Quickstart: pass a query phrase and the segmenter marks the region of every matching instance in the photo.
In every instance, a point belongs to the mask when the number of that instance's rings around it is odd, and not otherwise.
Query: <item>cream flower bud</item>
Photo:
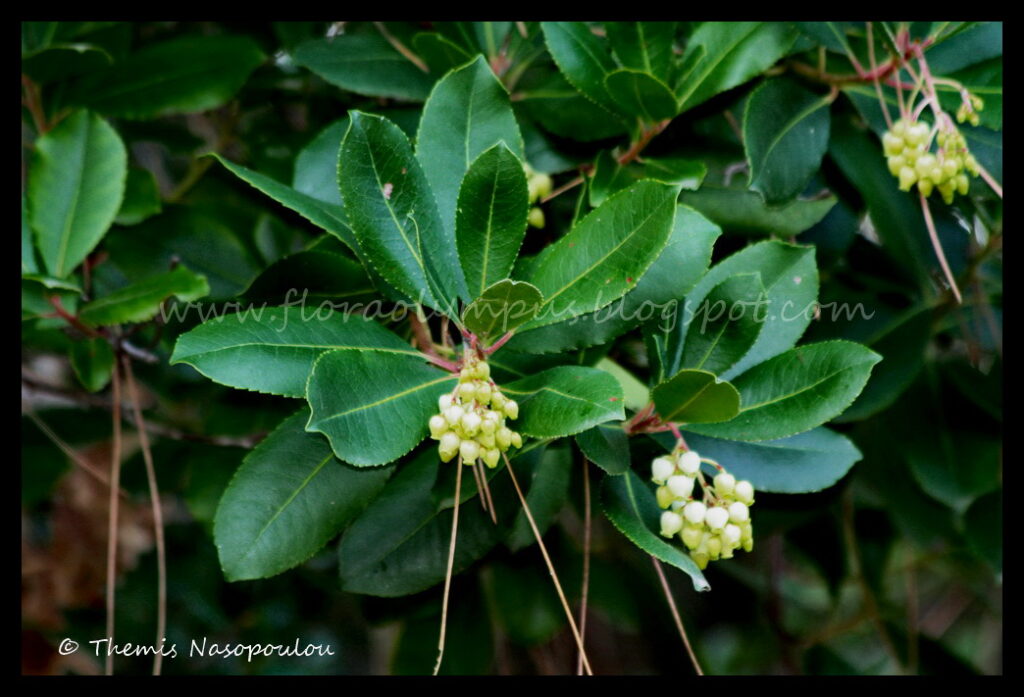
[[[476,386],[471,382],[467,382],[459,384],[458,389],[459,396],[462,402],[465,403],[471,402],[476,396]]]
[[[466,435],[469,436],[474,436],[478,431],[482,423],[481,418],[476,413],[468,412],[463,415],[461,419],[461,423]]]
[[[479,403],[484,404],[489,404],[493,390],[491,386],[488,382],[479,382],[476,388],[476,398]]]
[[[460,405],[454,404],[444,411],[445,418],[450,425],[454,426],[459,423],[465,412],[463,408]]]
[[[677,513],[670,511],[666,511],[662,513],[660,521],[661,525],[661,529],[660,533],[663,537],[670,538],[682,529],[683,523],[682,517]]]
[[[706,569],[709,560],[709,556],[706,552],[702,553],[703,552],[693,551],[690,555],[697,565],[700,570]]]
[[[751,540],[753,538],[752,523],[749,521],[746,522],[739,525],[741,532],[741,541]]]
[[[500,451],[495,448],[490,448],[484,452],[483,459],[486,465],[490,468],[495,468],[500,460]]]
[[[463,440],[460,445],[459,452],[464,462],[470,463],[476,460],[480,453],[480,446],[476,441],[470,440]]]
[[[491,407],[496,410],[502,410],[508,399],[498,390],[493,390],[491,396]]]
[[[522,447],[522,438],[520,433],[513,431],[511,434],[511,445],[517,449]]]
[[[703,503],[698,501],[689,502],[684,509],[684,516],[689,523],[693,525],[699,525],[704,522],[707,509]]]
[[[657,483],[664,483],[666,479],[673,475],[675,471],[675,465],[673,461],[667,457],[662,456],[654,459],[652,462],[652,480]]]
[[[917,173],[913,167],[905,166],[900,170],[899,177],[899,189],[902,191],[909,191],[913,185],[917,180]]]
[[[477,442],[484,448],[494,448],[496,445],[496,438],[494,433],[488,433],[481,431],[476,437]]]
[[[685,499],[690,497],[693,491],[694,485],[694,478],[683,475],[675,475],[668,478],[667,485],[674,496],[678,498]]]
[[[439,453],[442,461],[447,462],[451,460],[460,450],[461,440],[454,432],[449,431],[441,437],[439,445]]]
[[[707,548],[710,559],[715,560],[720,556],[722,549],[722,540],[716,536],[707,540]]]
[[[703,532],[702,528],[688,525],[681,531],[681,538],[685,546],[689,549],[693,550],[698,546],[703,536]]]
[[[661,486],[656,489],[656,499],[659,507],[664,509],[669,508],[673,500],[673,496],[667,486]]]
[[[438,401],[439,409],[442,412],[446,411],[453,404],[453,399],[451,394],[446,393],[440,396]]]
[[[737,482],[734,493],[737,500],[749,506],[754,502],[754,489],[751,483],[746,480],[742,480]]]
[[[480,424],[480,431],[485,434],[489,434],[493,436],[498,427],[498,418],[489,418],[493,412],[487,412],[485,415]]]
[[[541,229],[545,227],[545,216],[543,211],[539,206],[534,206],[529,210],[527,222],[531,226],[535,228]]]
[[[724,507],[716,506],[712,506],[707,509],[705,516],[705,521],[711,530],[720,530],[725,526],[729,518],[729,513]]]
[[[684,508],[687,502],[688,501],[682,500],[677,500],[672,501],[670,506],[672,510],[677,512]]]
[[[507,427],[503,426],[496,431],[495,436],[496,443],[500,449],[505,450],[509,447],[512,441],[512,431]]]
[[[519,412],[519,406],[517,402],[513,400],[508,400],[504,405],[504,412],[509,418],[514,420],[518,418]]]
[[[692,476],[696,474],[700,468],[700,455],[695,451],[690,450],[682,454],[679,459],[679,467],[683,473]]]
[[[735,487],[736,481],[734,476],[726,472],[720,472],[715,476],[713,481],[716,494],[720,496],[730,496],[733,492]]]
[[[733,523],[743,523],[749,521],[749,509],[746,504],[736,501],[730,505],[728,509],[729,515],[729,520]]]
[[[431,417],[429,421],[429,427],[432,439],[439,440],[444,433],[448,430],[448,424],[444,416],[438,414]]]
[[[904,143],[903,139],[891,133],[888,132],[883,135],[883,143],[884,151],[887,156],[894,156],[900,154],[904,148]]]
[[[723,530],[722,535],[723,542],[730,547],[739,546],[741,535],[741,530],[736,524],[727,524]]]
[[[490,376],[490,369],[489,364],[485,361],[481,361],[477,363],[475,371],[475,376],[479,379],[483,380],[487,380]]]

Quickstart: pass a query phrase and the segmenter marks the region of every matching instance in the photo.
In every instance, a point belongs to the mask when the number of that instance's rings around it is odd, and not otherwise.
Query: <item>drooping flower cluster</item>
[[[486,360],[470,359],[461,371],[459,380],[453,391],[438,398],[440,413],[430,418],[429,425],[431,438],[439,441],[439,453],[442,461],[447,462],[459,454],[464,464],[473,465],[479,458],[490,468],[496,467],[503,453],[511,447],[522,447],[522,437],[506,425],[506,418],[514,420],[518,417],[518,403],[504,396],[490,377],[490,369]]]
[[[968,150],[964,136],[947,118],[935,129],[925,122],[900,119],[883,136],[883,146],[889,170],[899,181],[899,189],[909,191],[916,184],[918,191],[926,197],[937,189],[947,204],[951,203],[955,193],[966,195],[969,189],[968,173],[975,177],[979,175],[978,162]],[[934,152],[930,151],[933,138],[938,147]]]
[[[533,227],[542,229],[545,225],[544,211],[538,206],[532,205],[552,193],[553,182],[549,175],[535,172],[529,165],[524,163],[524,170],[527,177],[528,191],[528,201],[531,206],[528,216],[528,223]]]
[[[752,525],[749,507],[754,503],[754,488],[748,480],[737,480],[716,463],[712,463],[719,470],[710,485],[701,471],[702,457],[695,451],[680,448],[669,454],[652,460],[652,479],[659,487],[656,492],[658,505],[665,510],[661,517],[661,535],[668,538],[678,535],[699,568],[705,569],[709,561],[732,558],[734,551],[740,547],[749,552],[753,547]],[[699,481],[702,496],[698,501],[693,494]]]

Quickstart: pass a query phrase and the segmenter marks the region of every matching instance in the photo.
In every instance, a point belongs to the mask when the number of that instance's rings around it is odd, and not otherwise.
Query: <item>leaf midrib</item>
[[[760,408],[781,402],[792,398],[842,374],[860,365],[860,361],[858,363],[847,365],[830,373],[824,377],[809,384],[795,391],[760,403],[754,404],[741,408],[739,413],[743,413],[751,410]]]
[[[556,298],[561,294],[584,279],[598,266],[603,263],[613,254],[629,241],[632,240],[647,223],[652,218],[659,213],[664,203],[655,207],[638,225],[637,225],[617,244],[610,250],[582,272],[578,274],[567,284],[553,294],[545,297],[545,301],[542,307],[547,307]],[[548,256],[548,261],[553,257]]]
[[[254,552],[259,541],[265,533],[277,519],[309,484],[312,480],[333,457],[333,453],[330,453],[324,458],[281,505],[277,509],[271,517],[264,525],[254,538],[248,549],[242,557],[238,559],[237,563],[241,564],[249,558]]]
[[[758,22],[745,34],[744,34],[720,53],[719,57],[711,62],[708,69],[702,73],[697,73],[698,80],[694,82],[692,87],[686,94],[679,98],[679,103],[683,104],[707,81],[708,77],[734,50],[737,46],[748,38],[761,27],[763,23]],[[705,48],[705,57],[706,55],[706,46]]]
[[[314,425],[319,426],[336,419],[369,409],[374,408],[430,387],[437,384],[454,379],[454,375],[445,375],[428,382],[420,384],[397,393],[394,393],[384,398],[368,404],[358,406],[343,412],[336,413],[317,421]]]

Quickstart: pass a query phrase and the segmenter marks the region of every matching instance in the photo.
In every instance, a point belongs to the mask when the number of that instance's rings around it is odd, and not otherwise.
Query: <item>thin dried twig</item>
[[[590,559],[592,524],[589,472],[589,461],[584,456],[583,461],[584,503],[584,545],[580,616],[580,632],[581,640],[585,640],[586,623],[589,591]],[[583,655],[582,651],[578,654],[577,669],[577,675],[583,675]]]
[[[587,676],[593,674],[589,661],[586,655],[582,639],[574,618],[541,535],[532,515],[530,508],[516,478],[507,454],[502,453],[507,468],[529,524],[534,534],[559,597],[578,647]]]
[[[165,638],[166,624],[167,586],[166,556],[162,510],[157,480],[147,433],[129,355],[123,355],[124,372],[146,470],[154,521],[158,576],[157,621],[156,642],[155,646],[162,647]],[[162,666],[163,652],[159,650],[154,653],[153,675],[160,675]]]
[[[664,572],[659,561],[652,554],[651,559],[660,581],[665,596],[678,631],[683,641],[688,654],[697,674],[702,676],[704,674],[692,648],[673,597]]]
[[[106,581],[106,635],[112,644],[114,639],[115,613],[116,562],[118,534],[119,492],[121,449],[121,420],[120,409],[121,399],[119,367],[116,361],[112,375],[113,405],[112,419],[113,427],[108,524],[108,539]],[[105,663],[105,675],[113,675],[113,652],[107,652]]]
[[[437,659],[433,672],[433,676],[438,674],[443,658],[445,643],[447,612],[456,545],[459,508],[459,501],[461,494],[462,469],[463,465],[461,455],[457,460],[457,468],[453,517],[449,551],[442,606],[442,614]]]

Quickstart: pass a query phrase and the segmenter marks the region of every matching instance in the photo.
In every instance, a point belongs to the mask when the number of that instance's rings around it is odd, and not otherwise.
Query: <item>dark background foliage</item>
[[[844,337],[865,343],[884,357],[863,394],[835,425],[864,455],[835,486],[806,495],[758,494],[755,551],[709,568],[712,593],[695,593],[686,575],[666,569],[697,656],[709,674],[987,674],[1002,673],[1002,202],[979,182],[952,206],[933,205],[941,239],[965,299],[959,304],[945,288],[915,199],[899,192],[885,167],[878,136],[884,128],[871,82],[850,81],[829,101],[831,127],[823,155],[783,208],[770,208],[750,189],[742,136],[745,110],[763,81],[783,75],[820,99],[830,94],[825,75],[853,73],[831,27],[804,22],[786,51],[672,119],[644,150],[645,159],[683,158],[704,164],[703,184],[680,199],[722,227],[712,263],[767,237],[816,244],[823,311],[803,340]],[[210,152],[291,185],[298,157],[319,138],[341,138],[336,122],[353,109],[385,115],[414,138],[423,101],[439,76],[482,52],[509,88],[530,164],[562,185],[599,163],[582,196],[606,195],[631,175],[611,159],[637,141],[636,128],[590,102],[563,79],[534,24],[495,23],[159,22],[22,24],[22,190],[38,136],[84,105],[109,121],[128,149],[128,193],[113,225],[73,279],[96,298],[182,264],[208,282],[207,303],[275,296],[281,289],[263,270],[306,248],[341,249],[322,229],[246,184],[206,154]],[[293,570],[265,580],[226,582],[211,533],[219,497],[248,449],[294,411],[294,401],[214,384],[187,365],[168,365],[176,337],[200,323],[194,313],[183,319],[125,324],[148,420],[164,509],[168,566],[168,641],[179,655],[164,662],[164,674],[428,674],[435,659],[441,586],[401,598],[378,598],[339,591],[336,542]],[[101,480],[110,463],[112,395],[81,354],[77,372],[100,383],[89,393],[72,368],[83,333],[52,313],[39,282],[23,280],[21,466],[22,572],[22,667],[23,673],[100,673],[104,665],[86,642],[104,636],[107,489]],[[444,673],[575,673],[576,649],[535,544],[499,545],[453,581]],[[692,674],[648,557],[601,516],[595,491],[587,647],[599,674]],[[152,644],[157,579],[147,484],[138,437],[126,414],[117,595],[117,643]],[[924,21],[909,28],[914,37],[951,34],[927,53],[936,74],[956,77],[987,99],[981,126],[963,128],[979,160],[1001,181],[1001,23],[945,28]],[[545,539],[572,602],[579,600],[584,506],[581,453],[567,439],[544,455],[565,472]],[[322,657],[188,658],[190,641],[330,644],[335,655]],[[544,205],[546,226],[528,232],[523,254],[533,254],[568,229],[583,198],[572,190]],[[647,377],[642,337],[635,331],[592,351]],[[828,316],[830,302],[863,304],[875,312],[870,321]],[[116,657],[117,674],[147,674],[149,657]],[[323,51],[387,58],[333,67]],[[683,21],[673,29],[675,46],[684,48],[697,27]],[[391,48],[388,38],[417,52],[426,73]],[[863,23],[837,27],[862,51]],[[634,448],[634,462],[646,463],[658,451],[651,442]],[[62,657],[56,649],[66,636],[83,644],[77,653]]]

